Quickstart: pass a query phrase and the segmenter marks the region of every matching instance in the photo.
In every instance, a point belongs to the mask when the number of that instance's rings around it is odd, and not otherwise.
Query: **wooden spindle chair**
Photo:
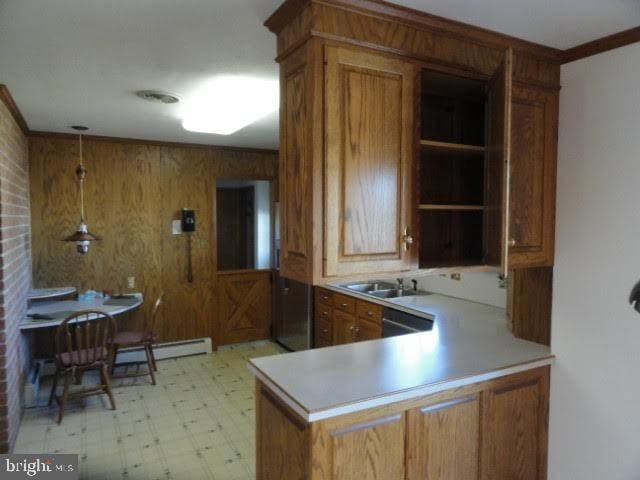
[[[156,385],[155,373],[157,370],[156,360],[153,352],[153,345],[157,343],[158,338],[155,332],[155,326],[161,305],[163,304],[164,293],[161,293],[156,300],[150,316],[145,318],[142,330],[136,331],[121,331],[116,333],[113,344],[113,348],[111,368],[111,373],[113,378],[124,378],[150,375],[152,384]],[[146,363],[148,367],[148,371],[127,373],[127,371],[123,374],[113,376],[115,367],[128,364],[125,363],[121,364],[116,363],[118,351],[122,348],[130,348],[132,347],[142,347],[145,351]],[[138,366],[141,362],[135,362]]]
[[[56,370],[49,400],[49,406],[55,398],[59,406],[58,425],[62,420],[67,401],[70,396],[84,396],[107,393],[112,409],[115,410],[115,403],[109,378],[110,354],[111,347],[116,331],[116,323],[112,316],[105,312],[94,310],[87,310],[72,314],[63,321],[58,327],[55,334],[55,358]],[[84,373],[93,370],[98,370],[100,377],[100,385],[69,394],[72,383],[81,383]],[[62,396],[55,395],[60,375],[64,378],[64,384]]]

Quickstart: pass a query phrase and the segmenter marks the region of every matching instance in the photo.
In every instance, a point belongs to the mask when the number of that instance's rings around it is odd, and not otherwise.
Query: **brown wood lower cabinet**
[[[337,345],[375,339],[382,337],[382,313],[383,309],[380,305],[365,301],[351,296],[340,294],[324,288],[317,287],[315,292],[314,339],[314,346],[318,348],[333,345]]]
[[[308,424],[280,401],[268,388],[258,381],[256,395],[257,461],[256,470],[258,479],[304,480],[372,480],[376,479],[403,480],[541,480],[546,479],[549,367],[543,367],[488,381],[446,391],[429,396],[344,415]]]

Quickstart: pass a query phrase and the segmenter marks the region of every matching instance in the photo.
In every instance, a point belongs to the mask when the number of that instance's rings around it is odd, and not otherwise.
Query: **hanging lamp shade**
[[[82,134],[79,134],[79,155],[80,163],[76,169],[75,173],[79,183],[80,191],[80,223],[75,233],[66,237],[63,241],[71,242],[75,242],[77,251],[83,255],[87,253],[91,242],[102,240],[99,236],[90,232],[84,218],[84,180],[86,176],[86,170],[83,165]],[[83,131],[87,130],[87,127],[73,126],[72,128],[78,131]]]

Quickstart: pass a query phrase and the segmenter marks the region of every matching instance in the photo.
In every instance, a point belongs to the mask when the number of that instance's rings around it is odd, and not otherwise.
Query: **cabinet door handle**
[[[347,303],[343,303],[342,302],[341,307],[346,308],[347,307]]]
[[[371,311],[367,311],[367,315],[369,316],[373,316],[373,312]]]
[[[404,234],[402,238],[402,240],[404,243],[404,248],[407,252],[409,250],[411,245],[413,244],[414,240],[411,234],[410,235],[410,230],[409,226],[406,226],[404,230]]]
[[[353,332],[355,330],[355,326],[350,326],[349,330]]]
[[[516,246],[517,242],[516,242],[515,238],[513,238],[508,241],[508,245],[509,247],[513,247]]]
[[[321,330],[324,332],[322,333],[326,333],[325,334],[329,332],[329,331],[330,330],[326,329]]]

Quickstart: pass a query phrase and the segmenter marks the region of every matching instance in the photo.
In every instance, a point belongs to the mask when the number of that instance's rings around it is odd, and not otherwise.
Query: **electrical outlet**
[[[460,281],[461,279],[461,274],[459,273],[452,273],[450,276],[451,279],[453,280]]]
[[[131,289],[135,288],[135,277],[133,276],[131,276],[127,278],[127,286],[130,290]]]

